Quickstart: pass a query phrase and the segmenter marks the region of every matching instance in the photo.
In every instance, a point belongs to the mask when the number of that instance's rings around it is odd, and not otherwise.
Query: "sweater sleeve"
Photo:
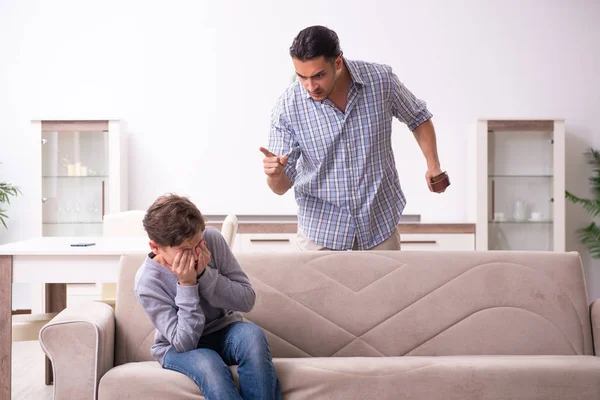
[[[198,280],[200,294],[212,307],[244,312],[248,312],[253,308],[255,301],[255,294],[248,277],[242,269],[220,232],[214,228],[207,228],[205,232],[204,237],[211,252],[211,262],[202,275]]]
[[[136,296],[156,328],[170,343],[177,352],[183,352],[192,350],[196,348],[203,331],[205,322],[205,317],[199,303],[198,285],[188,286],[177,285],[177,292],[174,299],[157,281],[157,285],[142,285],[136,289]]]

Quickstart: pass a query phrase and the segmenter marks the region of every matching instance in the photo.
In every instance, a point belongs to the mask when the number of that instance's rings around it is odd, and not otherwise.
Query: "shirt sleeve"
[[[138,300],[156,328],[170,343],[177,352],[185,352],[195,349],[203,332],[205,323],[205,317],[199,303],[198,285],[188,286],[177,286],[177,292],[174,299],[157,285],[152,288],[148,287],[136,288],[136,295]]]
[[[244,312],[249,312],[253,307],[255,303],[255,293],[251,285],[248,277],[242,269],[222,235],[215,228],[207,228],[204,233],[204,237],[211,252],[211,263],[216,267],[207,266],[203,274],[198,280],[200,294],[212,307]]]
[[[301,153],[298,141],[296,139],[295,134],[289,123],[287,122],[283,111],[285,107],[284,99],[280,99],[274,108],[271,116],[271,120],[269,137],[268,150],[277,155],[288,155],[288,160],[286,165],[284,171],[293,184],[297,175],[296,165]]]
[[[406,124],[412,132],[418,127],[418,126],[432,117],[432,115],[426,107],[426,102],[415,97],[415,95],[411,92],[401,83],[396,75],[390,70],[389,74],[391,84],[390,99],[393,115],[400,121]]]

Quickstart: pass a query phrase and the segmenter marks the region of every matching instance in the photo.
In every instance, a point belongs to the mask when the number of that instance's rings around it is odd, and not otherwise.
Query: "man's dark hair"
[[[290,48],[290,55],[295,58],[301,61],[305,61],[324,56],[327,60],[332,61],[342,54],[337,34],[332,30],[323,26],[312,26],[304,29],[295,37]]]
[[[150,239],[160,246],[169,247],[177,246],[181,244],[186,240],[193,238],[199,232],[204,231],[205,227],[205,221],[203,216],[196,206],[187,198],[173,194],[166,194],[158,198],[148,209],[143,220],[143,225]]]

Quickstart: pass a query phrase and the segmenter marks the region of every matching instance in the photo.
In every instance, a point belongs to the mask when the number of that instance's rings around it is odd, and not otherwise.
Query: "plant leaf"
[[[10,204],[10,196],[17,196],[18,194],[22,194],[21,190],[17,187],[5,182],[0,182],[0,203]]]
[[[584,228],[581,228],[576,231],[582,244],[586,246],[590,252],[591,257],[595,259],[600,259],[600,227],[593,222]]]
[[[0,204],[10,204],[10,196],[16,196],[21,193],[20,189],[6,182],[0,182]],[[0,221],[5,228],[8,229],[6,222],[6,220],[9,217],[5,214],[6,210],[0,209]]]
[[[600,167],[600,151],[593,148],[589,148],[584,154],[588,163],[595,166]]]
[[[590,148],[584,153],[587,163],[591,165],[593,170],[593,176],[588,179],[590,183],[592,192],[596,199],[600,200],[600,151],[592,148]]]
[[[594,217],[600,216],[600,200],[583,199],[575,195],[568,191],[566,191],[565,194],[566,198],[575,204],[579,204],[582,205],[584,209],[588,212]]]

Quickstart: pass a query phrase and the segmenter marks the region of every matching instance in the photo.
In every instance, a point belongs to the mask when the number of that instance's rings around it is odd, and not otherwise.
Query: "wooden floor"
[[[12,347],[12,400],[51,400],[53,397],[53,386],[46,386],[44,383],[44,354],[40,346],[39,341],[27,341],[13,342]]]

